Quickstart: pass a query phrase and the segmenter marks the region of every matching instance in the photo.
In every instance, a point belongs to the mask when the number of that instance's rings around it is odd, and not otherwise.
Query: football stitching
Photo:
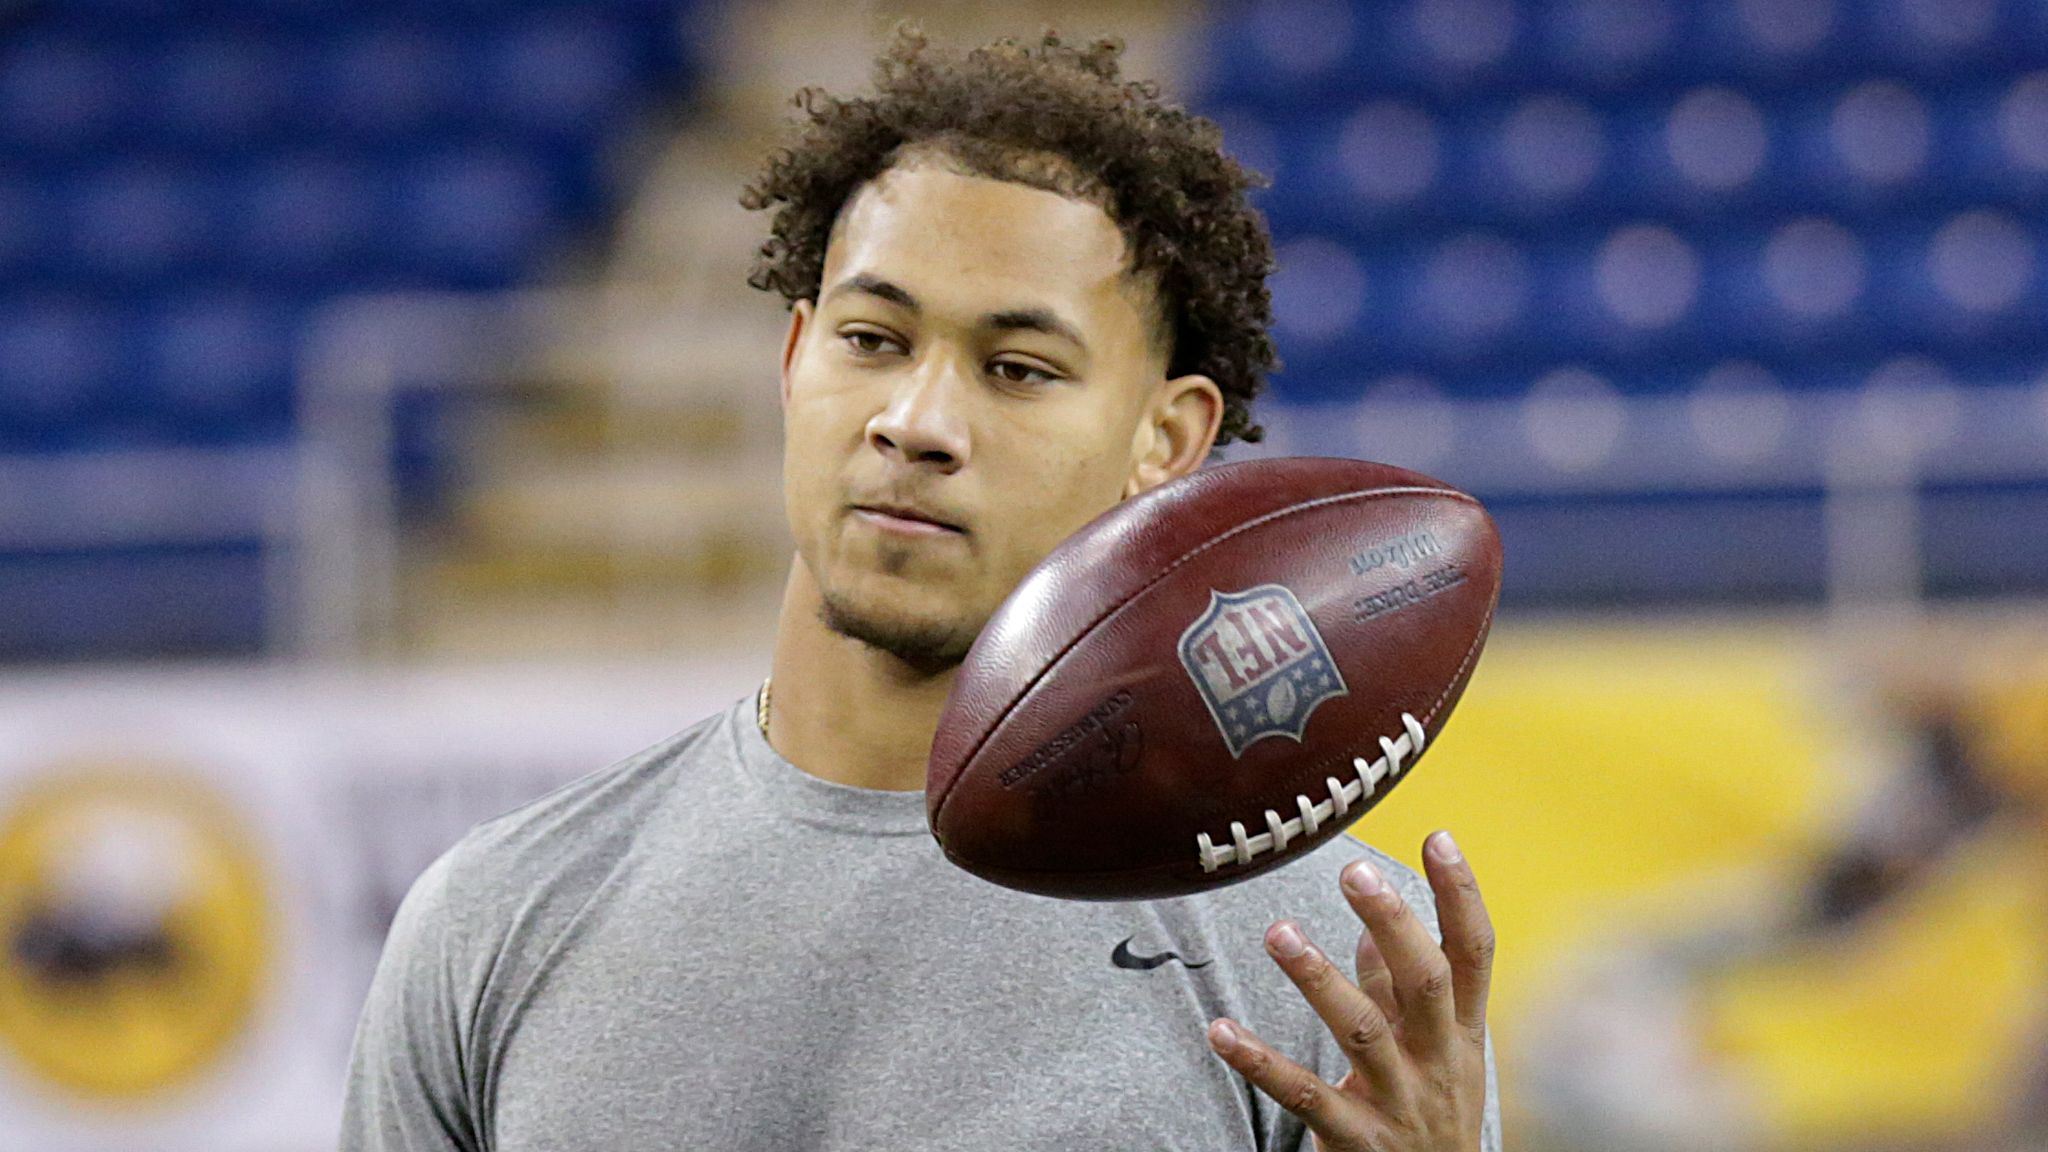
[[[1477,499],[1456,489],[1414,485],[1329,496],[1269,511],[1208,540],[1169,563],[1144,584],[1088,622],[1038,673],[1031,678],[987,727],[960,762],[961,768],[930,815],[934,834],[945,807],[960,778],[1015,709],[1096,627],[1193,559],[1237,535],[1277,519],[1339,503],[1424,494],[1447,497],[1479,507]]]
[[[1354,756],[1352,764],[1357,779],[1341,783],[1333,776],[1324,778],[1329,800],[1312,802],[1305,793],[1295,795],[1299,817],[1283,819],[1277,809],[1268,808],[1263,815],[1268,832],[1248,834],[1242,821],[1230,822],[1230,843],[1217,847],[1207,830],[1197,833],[1197,858],[1205,873],[1214,873],[1222,864],[1247,864],[1256,856],[1269,850],[1280,856],[1294,839],[1313,840],[1325,820],[1344,821],[1353,803],[1363,803],[1379,795],[1378,783],[1389,781],[1388,790],[1398,781],[1407,761],[1419,760],[1425,745],[1424,723],[1405,711],[1400,715],[1405,732],[1398,738],[1378,737],[1383,756],[1373,761]]]
[[[1207,832],[1197,833],[1198,859],[1206,873],[1213,873],[1221,864],[1250,862],[1251,857],[1270,849],[1278,856],[1296,836],[1313,839],[1325,819],[1341,819],[1349,812],[1351,783],[1340,784],[1333,776],[1324,780],[1332,798],[1327,802],[1312,802],[1305,793],[1295,795],[1300,818],[1283,820],[1276,809],[1267,809],[1264,816],[1269,832],[1247,836],[1242,822],[1232,821],[1232,843],[1218,849]],[[1498,604],[1498,589],[1452,679],[1418,724],[1408,713],[1401,714],[1411,742],[1408,751],[1419,761],[1423,748],[1422,729],[1431,723],[1471,667],[1483,645]],[[1383,759],[1369,763],[1355,756],[1352,765],[1359,774],[1360,802],[1375,795],[1378,781],[1389,777],[1397,782],[1403,766],[1394,750],[1400,741],[1380,737]],[[1226,860],[1221,853],[1228,851],[1234,854]]]

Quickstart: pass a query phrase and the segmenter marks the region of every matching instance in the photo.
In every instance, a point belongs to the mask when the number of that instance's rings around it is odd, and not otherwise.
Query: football
[[[930,828],[949,860],[988,881],[1028,892],[1077,899],[1148,899],[1229,885],[1286,863],[1342,832],[1407,777],[1443,728],[1479,660],[1498,597],[1501,551],[1493,521],[1472,496],[1415,472],[1353,459],[1277,458],[1209,468],[1118,505],[1062,543],[1025,577],[994,615],[966,657],[935,734],[925,790]]]

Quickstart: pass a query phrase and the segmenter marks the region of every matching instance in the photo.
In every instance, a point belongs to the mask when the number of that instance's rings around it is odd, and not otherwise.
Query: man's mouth
[[[879,530],[905,535],[919,536],[964,535],[966,530],[957,524],[910,505],[881,502],[872,502],[852,505],[852,513]]]

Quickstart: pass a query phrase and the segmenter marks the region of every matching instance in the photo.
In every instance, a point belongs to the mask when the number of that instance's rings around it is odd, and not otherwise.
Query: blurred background
[[[13,0],[0,4],[0,1151],[332,1148],[352,1024],[391,913],[415,874],[469,825],[685,727],[759,681],[785,565],[774,376],[784,312],[742,281],[763,225],[735,203],[802,84],[855,89],[890,25],[908,15],[957,44],[1057,28],[1126,38],[1130,66],[1221,122],[1233,153],[1269,175],[1281,354],[1256,452],[1359,455],[1428,470],[1487,499],[1508,547],[1504,607],[1489,654],[1430,767],[1355,830],[1412,862],[1424,831],[1449,823],[1479,867],[1503,938],[1495,1017],[1511,1146],[1523,1150],[2048,1148],[2048,2],[2029,0],[1357,0],[799,3],[788,0]]]

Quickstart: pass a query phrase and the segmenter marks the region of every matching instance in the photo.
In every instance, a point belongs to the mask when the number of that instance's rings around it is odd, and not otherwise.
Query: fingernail
[[[1210,1024],[1209,1037],[1213,1046],[1222,1051],[1235,1051],[1242,1042],[1237,1027],[1228,1019],[1220,1019]]]
[[[1434,834],[1429,845],[1430,852],[1440,862],[1446,864],[1456,864],[1462,860],[1461,851],[1449,831],[1443,830]]]
[[[1308,951],[1308,942],[1296,926],[1290,922],[1282,922],[1273,933],[1275,951],[1281,956],[1289,959],[1298,958]]]
[[[1367,861],[1359,860],[1346,867],[1342,875],[1343,886],[1353,894],[1361,898],[1373,897],[1385,890],[1385,882],[1376,869]]]

